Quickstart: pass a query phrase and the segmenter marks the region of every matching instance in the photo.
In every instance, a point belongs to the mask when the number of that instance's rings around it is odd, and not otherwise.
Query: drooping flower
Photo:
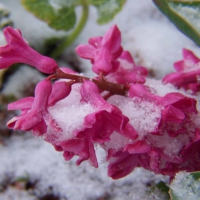
[[[27,97],[17,101],[9,104],[8,106],[8,110],[21,110],[21,115],[17,116],[10,120],[7,124],[8,127],[13,129],[16,130],[28,131],[32,130],[33,132],[37,134],[42,135],[47,132],[47,126],[45,120],[45,118],[48,114],[48,108],[49,106],[53,106],[55,103],[69,95],[70,91],[71,91],[71,87],[64,82],[55,82],[52,88],[52,85],[50,81],[46,79],[38,83],[35,89],[35,97]],[[51,120],[52,124],[54,122]]]
[[[79,120],[74,116],[70,117],[74,119],[70,121],[65,121],[66,126],[70,128],[70,132],[65,133],[65,131],[69,131],[68,129],[64,131],[58,139],[53,141],[46,139],[55,146],[56,150],[63,151],[63,155],[66,160],[70,160],[75,155],[79,157],[77,161],[77,165],[81,164],[84,160],[88,160],[94,167],[98,166],[94,148],[94,144],[102,144],[110,140],[114,130],[125,137],[134,139],[137,137],[137,133],[133,127],[128,123],[128,118],[122,114],[122,112],[116,107],[111,105],[103,99],[97,86],[91,81],[85,81],[80,88],[80,91],[76,89],[76,83],[74,86],[74,92],[78,94],[80,92],[81,99],[79,103],[82,107],[87,106],[87,111],[84,111],[84,115],[79,115]],[[55,120],[59,124],[63,123],[59,116],[55,116]],[[64,105],[71,107],[77,103],[75,102],[80,100],[77,98],[73,100],[73,105]],[[77,125],[73,125],[70,123],[77,123],[74,121],[80,121]],[[74,97],[69,95],[68,99],[71,103],[70,98]],[[69,110],[67,111],[65,115],[69,115]],[[70,115],[75,115],[76,110],[72,112],[75,113]],[[46,136],[48,137],[49,133],[47,132]],[[81,112],[80,108],[79,110],[80,114]],[[55,114],[55,112],[50,112]],[[54,110],[54,107],[51,108]]]
[[[0,47],[0,69],[2,69],[7,68],[16,63],[24,63],[32,66],[36,68],[40,71],[44,73],[51,74],[55,72],[58,67],[57,63],[51,58],[44,56],[40,54],[30,47],[23,37],[22,37],[20,30],[12,28],[13,27],[6,27],[3,32],[6,40],[8,44]]]
[[[35,97],[27,97],[8,105],[8,110],[21,110],[21,114],[8,122],[8,127],[18,130],[31,131],[53,145],[57,151],[62,151],[65,159],[69,160],[75,156],[79,156],[75,164],[79,165],[87,159],[94,167],[98,167],[95,151],[96,145],[103,148],[107,154],[108,170],[108,175],[114,179],[122,178],[132,172],[135,167],[142,167],[153,172],[171,176],[181,170],[193,171],[200,170],[199,147],[200,135],[199,114],[197,108],[197,100],[176,89],[170,89],[159,82],[159,87],[167,91],[158,91],[156,86],[148,86],[147,70],[143,67],[136,66],[129,52],[123,50],[121,46],[121,36],[118,27],[114,26],[102,37],[97,37],[89,39],[89,45],[82,45],[77,48],[78,54],[82,57],[91,60],[93,71],[99,75],[93,79],[80,76],[73,71],[66,68],[57,69],[57,65],[53,65],[54,61],[49,58],[41,56],[26,44],[19,31],[11,28],[5,29],[4,33],[8,43],[5,47],[0,47],[0,64],[5,68],[16,62],[24,62],[32,65],[42,72],[55,74],[40,82],[35,88]],[[199,59],[187,50],[184,50],[184,60],[179,62],[175,63],[176,73],[166,76],[162,81],[170,82],[177,86],[197,92],[198,88]],[[53,84],[48,80],[63,77],[72,80],[68,82],[61,80],[57,81]]]
[[[138,135],[134,128],[128,123],[128,118],[122,114],[122,112],[116,107],[110,104],[105,100],[102,97],[99,92],[99,90],[97,86],[91,81],[85,81],[82,86],[81,89],[81,93],[83,100],[89,103],[93,106],[98,108],[98,111],[90,114],[85,117],[85,126],[89,128],[90,129],[86,131],[89,132],[93,131],[92,132],[92,140],[101,143],[106,141],[110,139],[111,134],[115,131],[118,132],[123,135],[133,139],[137,138]]]
[[[37,85],[35,89],[35,95],[34,99],[29,97],[10,104],[8,106],[8,110],[19,109],[23,110],[22,111],[22,115],[15,117],[8,122],[7,125],[10,129],[28,131],[32,130],[36,131],[36,130],[41,134],[45,133],[47,129],[47,128],[46,124],[44,120],[44,116],[47,112],[48,100],[52,90],[52,86],[50,81],[46,80],[44,80],[37,84]]]
[[[178,88],[183,88],[186,90],[190,90],[194,93],[198,92],[200,88],[199,78],[200,76],[200,60],[192,51],[185,49],[183,49],[183,60],[174,63],[174,68],[175,68],[177,72],[176,72],[169,74],[163,78],[163,83],[170,83],[174,85]]]
[[[172,166],[180,167],[183,163],[183,151],[189,145],[199,140],[197,135],[199,129],[193,119],[199,116],[196,107],[196,100],[177,92],[172,92],[160,97],[156,91],[143,84],[132,84],[129,89],[128,96],[130,99],[124,98],[118,99],[118,106],[127,117],[129,117],[129,122],[136,130],[139,138],[126,140],[122,138],[120,140],[112,138],[115,141],[105,143],[101,146],[108,152],[107,161],[109,162],[108,171],[108,175],[115,179],[121,178],[127,175],[133,171],[135,167],[142,167],[153,172],[171,176],[178,171],[178,169],[174,170]],[[117,142],[121,140],[122,146],[112,144],[116,141]],[[111,98],[110,103],[117,98]],[[140,116],[140,120],[134,119]],[[189,170],[189,166],[185,167]]]
[[[121,42],[121,34],[119,30],[115,24],[114,26],[113,26],[109,29],[103,37],[97,37],[89,39],[89,44],[85,45],[79,45],[76,49],[76,51],[80,57],[91,60],[92,66],[92,70],[97,74],[103,73],[103,75],[106,75],[113,71],[118,67],[119,63],[116,59],[119,57],[122,51]]]
[[[84,161],[88,159],[92,166],[93,166],[97,168],[98,166],[98,164],[94,148],[94,146],[91,140],[87,138],[73,138],[75,139],[71,139],[60,142],[55,147],[55,149],[59,151],[63,151],[63,156],[67,161],[72,159],[74,156],[75,155],[79,156],[78,160],[76,162],[77,165],[79,165]]]
[[[183,95],[183,94],[176,92],[169,93],[162,97],[159,96],[153,93],[151,89],[148,86],[140,84],[132,84],[129,90],[128,97],[138,97],[142,99],[150,102],[154,102],[158,105],[162,107],[162,119],[166,122],[170,122],[179,123],[183,121],[188,113],[197,113],[197,111],[196,107],[197,101],[193,98],[188,97]]]

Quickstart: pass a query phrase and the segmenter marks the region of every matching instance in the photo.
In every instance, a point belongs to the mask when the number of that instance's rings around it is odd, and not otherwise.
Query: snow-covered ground
[[[119,180],[113,180],[107,176],[107,170],[106,165],[102,159],[99,169],[92,168],[88,163],[84,163],[77,167],[74,160],[67,162],[63,159],[61,153],[56,152],[52,146],[37,138],[35,138],[29,133],[25,133],[24,136],[16,134],[0,145],[0,200],[35,200],[43,197],[47,194],[53,194],[63,200],[141,200],[162,199],[166,198],[158,192],[152,193],[148,191],[148,186],[161,180],[167,181],[167,178],[147,171],[142,169],[136,169],[128,176]],[[91,6],[89,19],[82,33],[72,46],[63,53],[67,55],[70,52],[74,52],[77,45],[86,43],[90,37],[103,35],[111,25],[117,24],[122,34],[124,49],[129,50],[133,56],[137,65],[142,65],[150,69],[155,78],[159,79],[168,73],[173,71],[173,63],[181,59],[182,48],[187,48],[192,50],[198,55],[200,55],[200,50],[194,43],[176,29],[158,10],[154,5],[151,0],[128,0],[121,11],[112,21],[105,25],[100,25],[96,24],[97,14],[96,9]],[[19,0],[0,0],[11,13],[10,19],[14,20],[14,26],[22,31],[24,37],[32,44],[36,46],[42,45],[43,39],[57,34],[44,23],[38,20],[20,6]],[[31,77],[30,74],[36,78],[35,71],[27,70],[22,66],[20,70],[15,74],[11,78],[3,92],[6,94],[12,93],[20,88],[22,84],[19,80],[23,80],[24,85]],[[36,182],[34,189],[24,190],[13,184],[4,189],[2,185],[8,179],[13,183],[18,178],[27,176],[31,183]],[[80,60],[82,69],[86,75],[91,75],[89,62]],[[101,160],[102,152],[99,150],[98,154]],[[17,81],[13,87],[13,80]],[[78,15],[80,11],[78,7],[77,11]],[[18,97],[20,97],[19,91],[17,91]],[[4,41],[1,39],[1,45]]]

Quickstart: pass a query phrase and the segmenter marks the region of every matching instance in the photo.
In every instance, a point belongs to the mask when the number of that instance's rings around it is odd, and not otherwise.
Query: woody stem
[[[60,69],[58,69],[56,74],[51,75],[47,77],[48,80],[57,79],[67,79],[74,80],[76,82],[82,83],[86,80],[89,80],[93,82],[97,85],[100,90],[109,91],[113,96],[114,94],[119,95],[126,96],[127,91],[129,90],[129,86],[126,85],[113,83],[105,80],[104,78],[99,80],[97,79],[91,79],[87,77],[78,75],[76,74],[70,74],[62,72]]]

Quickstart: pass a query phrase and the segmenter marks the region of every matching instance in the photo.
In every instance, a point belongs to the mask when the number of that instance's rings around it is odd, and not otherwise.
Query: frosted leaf
[[[185,6],[179,5],[172,3],[169,2],[170,7],[179,14],[179,15],[185,19],[193,26],[199,31],[200,31],[200,26],[199,22],[200,14],[200,8],[197,6],[193,7],[189,6]]]
[[[177,199],[186,200],[195,200],[200,199],[200,180],[195,180],[191,174],[184,172],[180,172],[176,174],[175,178],[170,186],[170,187],[173,191],[173,193],[179,198]]]

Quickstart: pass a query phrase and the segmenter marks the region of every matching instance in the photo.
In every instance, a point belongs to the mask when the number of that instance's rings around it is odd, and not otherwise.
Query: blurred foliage
[[[127,0],[88,0],[88,4],[90,4],[96,7],[98,11],[98,16],[97,23],[102,24],[106,23],[113,19],[118,12],[120,12],[123,6],[126,1]]]
[[[8,71],[7,67],[6,69],[1,69],[0,72],[0,89],[2,86],[4,74],[7,72],[5,71]]]
[[[4,8],[0,8],[0,29],[2,30],[7,26],[12,26],[13,24],[13,23],[9,18],[10,14],[9,11]]]
[[[200,1],[198,0],[153,0],[153,1],[163,14],[165,14],[177,28],[192,40],[199,46],[200,46],[200,25],[199,27],[200,21]]]
[[[46,0],[21,0],[22,5],[30,12],[40,19],[46,22],[50,27],[55,29],[56,30],[62,30],[67,31],[71,29],[75,26],[76,20],[75,8],[78,6],[85,5],[83,6],[88,6],[92,5],[96,7],[98,11],[98,16],[97,22],[100,24],[106,23],[113,19],[116,14],[121,10],[126,0],[50,0],[52,1]]]
[[[73,28],[75,24],[76,20],[76,17],[74,9],[74,7],[73,3],[70,7],[68,6],[57,7],[52,5],[49,0],[22,0],[21,2],[28,11],[32,12],[35,16],[44,21],[52,28],[56,30],[62,30],[67,31]]]

